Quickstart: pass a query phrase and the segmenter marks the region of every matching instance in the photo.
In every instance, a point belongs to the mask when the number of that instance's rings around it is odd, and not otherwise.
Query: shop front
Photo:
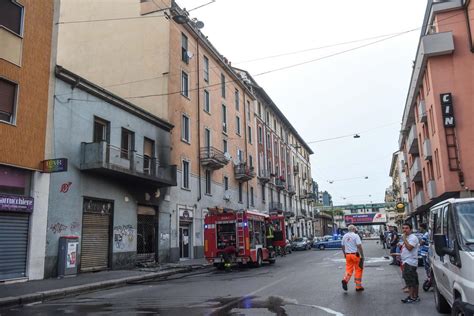
[[[188,259],[193,258],[193,240],[192,238],[193,234],[192,230],[193,226],[193,211],[182,207],[179,211],[179,242],[180,260],[184,260]]]

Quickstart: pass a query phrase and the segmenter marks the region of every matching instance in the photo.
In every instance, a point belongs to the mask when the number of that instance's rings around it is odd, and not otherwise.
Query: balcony
[[[424,193],[423,191],[419,191],[415,196],[413,200],[413,204],[414,210],[418,209],[420,206],[424,205],[425,198]]]
[[[284,211],[284,216],[288,218],[293,217],[295,217],[295,213],[291,211]]]
[[[254,167],[250,167],[246,165],[248,164],[244,162],[238,164],[234,166],[234,175],[237,181],[244,182],[245,182],[249,181],[255,177]]]
[[[306,194],[306,198],[308,201],[309,202],[316,201],[317,199],[317,195],[315,193],[311,192],[310,192]]]
[[[410,169],[410,180],[413,182],[421,182],[422,180],[422,171],[420,159],[418,157],[414,159],[412,167]]]
[[[430,180],[429,182],[428,180],[427,187],[428,195],[429,199],[435,199],[433,198],[437,197],[436,183],[435,180]]]
[[[175,165],[160,165],[156,158],[151,158],[140,155],[133,151],[127,151],[104,142],[96,143],[81,143],[81,158],[80,169],[83,171],[89,171],[113,177],[123,181],[129,184],[143,184],[154,185],[160,187],[177,186],[177,174]]]
[[[271,175],[269,171],[265,170],[260,170],[258,176],[257,176],[261,184],[264,184],[269,182],[271,178]]]
[[[225,153],[213,147],[208,146],[210,147],[205,147],[201,148],[201,163],[203,167],[215,170],[220,169],[227,165],[229,161],[229,158],[227,158]]]
[[[428,120],[427,119],[426,105],[424,100],[421,100],[418,105],[418,113],[419,121],[423,123],[424,123]]]
[[[285,189],[285,180],[281,178],[276,178],[275,181],[275,187],[277,190],[281,190]]]
[[[293,185],[288,185],[288,193],[291,197],[292,196],[296,194],[296,187]]]
[[[283,207],[281,202],[270,202],[269,206],[269,210],[270,212],[275,211],[283,211]]]
[[[432,148],[430,139],[425,139],[423,143],[423,156],[425,160],[432,160]]]
[[[407,143],[408,148],[408,152],[413,155],[418,155],[419,153],[418,143],[418,139],[416,127],[417,126],[413,125],[412,126],[409,133]]]

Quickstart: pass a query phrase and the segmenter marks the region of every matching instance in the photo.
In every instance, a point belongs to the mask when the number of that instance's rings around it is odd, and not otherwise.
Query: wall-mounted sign
[[[454,110],[453,108],[452,95],[451,93],[445,93],[440,95],[441,104],[443,113],[443,121],[444,127],[454,127],[455,125]]]
[[[42,163],[42,169],[44,173],[48,173],[63,172],[67,171],[68,163],[68,159],[66,158],[56,158],[58,159],[54,159],[44,160]]]
[[[34,205],[34,199],[30,197],[19,196],[11,195],[6,195],[0,194],[0,210],[5,211],[27,212],[30,213],[33,211]]]
[[[345,214],[344,219],[347,225],[352,224],[375,224],[379,223],[381,224],[387,222],[387,219],[385,214],[381,213],[368,213],[366,214],[360,214],[346,215]]]
[[[179,215],[181,219],[187,220],[191,220],[193,217],[193,211],[191,210],[184,209],[180,209],[179,211]]]

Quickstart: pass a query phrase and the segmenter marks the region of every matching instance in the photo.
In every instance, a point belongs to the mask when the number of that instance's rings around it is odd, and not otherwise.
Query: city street
[[[276,265],[265,265],[260,268],[237,269],[231,272],[218,271],[213,269],[202,272],[174,276],[169,279],[149,282],[57,300],[31,306],[0,311],[0,315],[106,315],[110,314],[119,315],[151,314],[158,315],[436,315],[432,293],[420,292],[421,302],[406,306],[399,301],[406,296],[401,290],[403,284],[399,267],[388,265],[389,261],[383,256],[387,254],[374,240],[363,241],[367,259],[364,275],[365,292],[355,292],[353,281],[349,286],[349,292],[343,292],[340,284],[344,271],[344,262],[341,250],[315,250],[295,252],[283,258],[278,258]],[[418,269],[420,280],[424,279],[422,269]]]

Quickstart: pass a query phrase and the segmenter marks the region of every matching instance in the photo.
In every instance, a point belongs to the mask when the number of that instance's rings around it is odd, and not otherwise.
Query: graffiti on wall
[[[68,228],[68,226],[58,222],[57,223],[51,224],[49,227],[49,228],[53,233],[54,234],[60,234]]]
[[[65,182],[67,183],[63,183],[60,188],[60,192],[63,193],[67,193],[69,190],[72,184],[72,182]]]
[[[76,233],[80,232],[80,223],[76,221],[72,222],[71,222],[69,226],[69,229],[71,233]]]
[[[136,229],[134,229],[132,225],[120,225],[114,227],[114,249],[118,251],[135,251],[135,242],[134,244],[136,233]]]

